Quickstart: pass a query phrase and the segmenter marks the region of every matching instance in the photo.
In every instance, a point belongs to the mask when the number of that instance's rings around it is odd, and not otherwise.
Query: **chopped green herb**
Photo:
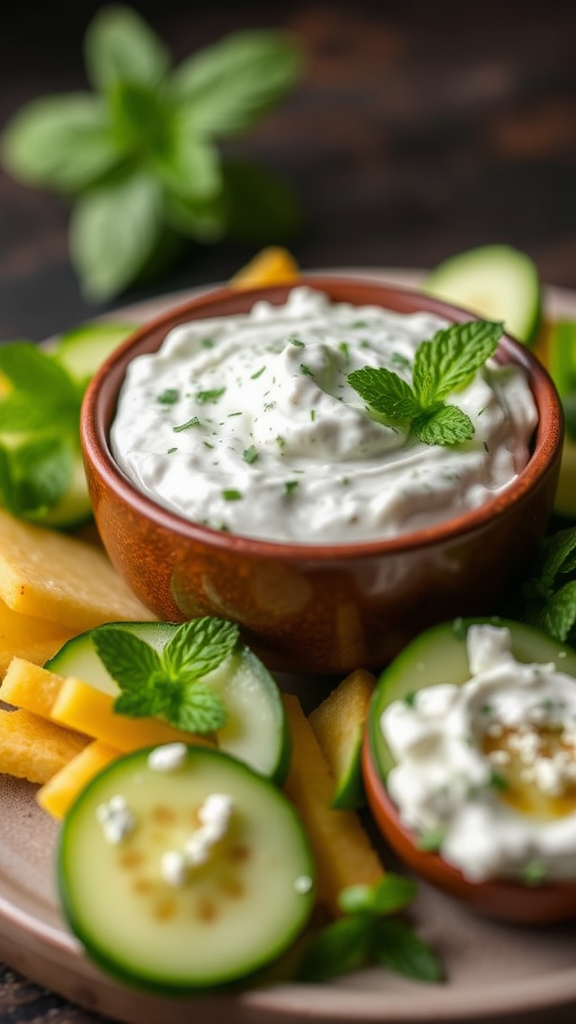
[[[178,450],[177,446],[173,446],[167,450],[167,454],[171,454],[177,451],[179,451]]]
[[[226,387],[198,392],[195,396],[196,400],[199,404],[214,403],[218,401],[221,396],[225,393]]]
[[[157,396],[157,401],[161,404],[170,406],[176,404],[179,399],[179,391],[175,388],[167,388]]]
[[[251,375],[250,379],[254,380],[259,378],[265,371],[267,366],[263,365],[262,367],[253,374]]]
[[[310,418],[313,423],[316,419],[316,410],[314,409],[313,408],[310,412]]]
[[[340,480],[341,485],[346,486],[350,485],[350,478],[348,477],[342,477]]]
[[[391,356],[391,364],[401,369],[409,370],[411,366],[410,360],[405,356],[399,353],[394,352]]]
[[[467,625],[462,617],[458,617],[453,620],[452,626],[452,631],[455,638],[460,641],[465,641],[467,634]]]
[[[213,444],[206,440],[204,440],[203,443],[205,447],[212,450],[213,448],[214,450],[214,444]]]
[[[342,341],[338,343],[338,348],[342,353],[344,357],[345,362],[348,363],[350,362],[350,350],[349,345],[346,341]]]
[[[290,344],[296,347],[301,348],[305,348],[305,343],[296,336],[289,336],[287,340]]]
[[[284,494],[288,497],[292,495],[295,491],[298,486],[298,481],[294,480],[284,482]]]
[[[527,864],[525,866],[522,872],[522,879],[526,885],[538,885],[545,880],[547,873],[546,865],[541,861],[537,859],[533,859]]]
[[[243,460],[249,464],[253,464],[258,459],[259,455],[258,451],[254,445],[253,445],[243,451]]]
[[[195,416],[189,420],[182,424],[177,425],[172,428],[174,432],[181,432],[189,428],[199,426],[200,422],[199,417]]]
[[[286,442],[284,438],[280,435],[279,434],[276,438],[276,442],[280,448],[282,448],[286,446]]]
[[[228,414],[228,418],[230,418],[240,416],[242,415],[242,411],[237,411]]]
[[[490,787],[500,791],[506,791],[509,787],[509,783],[505,776],[491,768],[489,783]]]
[[[265,403],[263,407],[264,411],[269,411],[275,407],[276,403],[277,402],[273,401],[271,402]]]
[[[405,694],[402,699],[404,704],[409,707],[414,707],[417,694],[416,690]]]
[[[214,346],[214,341],[210,336],[202,338],[200,343],[202,348],[207,349],[212,349]]]
[[[360,329],[367,328],[369,325],[367,321],[361,320],[357,320],[350,324],[350,328],[355,329]]]
[[[443,830],[439,828],[434,828],[426,831],[418,837],[417,845],[419,849],[429,852],[437,852],[441,849],[445,836]]]
[[[308,365],[304,363],[300,363],[300,369],[301,373],[305,375],[313,378],[314,375],[312,371]]]
[[[486,716],[491,716],[494,712],[494,708],[492,704],[488,703],[484,703],[481,708],[481,713]]]
[[[243,496],[241,492],[235,489],[226,489],[222,491],[223,500],[229,501],[233,501],[242,500]]]

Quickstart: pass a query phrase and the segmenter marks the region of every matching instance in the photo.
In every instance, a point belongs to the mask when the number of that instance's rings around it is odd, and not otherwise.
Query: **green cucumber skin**
[[[370,706],[368,730],[372,753],[384,779],[395,763],[382,734],[379,722],[384,709],[394,700],[404,699],[417,690],[440,683],[462,684],[468,680],[469,672],[466,648],[466,633],[469,626],[475,624],[489,624],[510,628],[512,635],[512,650],[518,660],[526,662],[556,662],[560,671],[576,676],[576,651],[528,625],[497,617],[456,620],[436,626],[417,637],[381,674]]]
[[[423,291],[463,308],[474,307],[473,297],[480,292],[489,297],[491,306],[496,297],[498,308],[498,317],[505,321],[505,331],[528,346],[532,346],[540,330],[542,319],[542,289],[536,265],[527,254],[508,245],[487,245],[465,251],[447,258],[431,271],[423,285]]]
[[[137,329],[137,324],[101,321],[82,324],[59,336],[53,350],[54,354],[58,361],[74,380],[84,385],[95,373],[111,353]]]
[[[191,977],[167,977],[160,971],[139,970],[123,953],[118,956],[110,949],[106,940],[95,935],[82,919],[82,911],[77,906],[73,870],[76,829],[84,827],[83,809],[98,800],[98,792],[109,778],[119,778],[126,772],[133,778],[141,775],[152,747],[126,754],[106,767],[90,781],[69,810],[62,824],[56,854],[56,877],[62,911],[71,929],[83,945],[90,959],[107,973],[126,985],[161,996],[205,995],[216,988],[222,990],[241,980],[245,981],[278,958],[300,935],[311,916],[315,901],[315,864],[309,840],[295,808],[280,790],[270,781],[226,753],[192,745],[187,748],[195,764],[211,758],[232,767],[233,772],[246,777],[279,809],[299,861],[294,870],[297,875],[308,875],[312,883],[310,892],[296,894],[293,917],[287,923],[285,914],[278,923],[278,938],[256,953],[254,959],[240,960],[236,968],[223,975],[217,966],[209,979],[196,977],[192,969]],[[237,946],[244,951],[254,917],[248,909]],[[90,818],[95,830],[100,828],[93,813]],[[285,866],[288,861],[282,856],[276,859]],[[111,790],[122,792],[121,782]],[[119,907],[115,905],[110,907],[111,917]],[[85,880],[88,887],[91,883],[91,877]],[[81,897],[84,885],[78,888]],[[164,776],[169,784],[170,776]],[[96,877],[102,877],[98,869]]]
[[[248,648],[243,648],[228,662],[210,675],[210,683],[226,704],[232,705],[233,711],[229,727],[225,726],[217,734],[220,748],[243,761],[279,785],[284,782],[289,768],[291,748],[291,738],[278,686],[261,661]],[[118,686],[106,670],[96,651],[94,638],[100,626],[71,639],[45,664],[45,668],[60,675],[75,676],[105,692],[114,695],[118,694]],[[180,624],[161,622],[121,622],[106,624],[129,630],[160,652]],[[262,729],[255,729],[253,720],[263,716]],[[243,694],[249,694],[248,699],[242,700]],[[249,683],[242,687],[243,679]]]

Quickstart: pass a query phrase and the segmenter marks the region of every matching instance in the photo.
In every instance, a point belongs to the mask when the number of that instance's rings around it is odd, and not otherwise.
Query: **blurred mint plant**
[[[87,75],[95,91],[46,96],[31,102],[15,114],[0,138],[1,158],[7,172],[25,184],[55,190],[72,201],[69,242],[71,259],[87,299],[98,302],[117,295],[185,238],[211,243],[228,234],[266,241],[286,235],[299,221],[299,207],[292,193],[268,172],[252,164],[225,161],[216,142],[244,132],[292,89],[300,77],[304,57],[298,42],[286,33],[270,30],[233,32],[215,44],[198,51],[175,67],[163,42],[133,8],[120,5],[101,8],[87,28],[84,47]]]

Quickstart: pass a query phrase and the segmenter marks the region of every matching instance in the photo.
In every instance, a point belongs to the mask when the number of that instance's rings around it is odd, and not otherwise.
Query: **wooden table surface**
[[[142,2],[134,4],[162,35],[177,59],[237,27],[287,27],[300,35],[308,52],[308,73],[299,89],[240,144],[241,151],[281,173],[301,197],[306,211],[305,228],[289,245],[304,268],[366,266],[429,267],[452,253],[485,243],[506,242],[530,253],[546,282],[576,289],[576,5],[573,0],[515,3],[493,0],[474,5],[438,0],[399,0],[388,2],[317,0],[306,3],[221,2],[202,4],[173,0]],[[50,193],[26,189],[0,171],[0,340],[26,337],[39,340],[103,311],[84,302],[67,256],[67,208]],[[3,9],[0,30],[0,128],[21,104],[41,94],[86,87],[80,45],[87,22],[99,5],[91,0],[20,0]],[[97,1019],[0,966],[0,1022],[91,1024]],[[183,264],[159,284],[124,296],[116,304],[227,278],[259,248],[254,243],[221,243],[216,246],[191,249]]]

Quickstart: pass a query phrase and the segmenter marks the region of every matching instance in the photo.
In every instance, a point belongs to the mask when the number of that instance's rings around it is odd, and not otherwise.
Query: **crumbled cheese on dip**
[[[171,330],[158,353],[136,357],[129,366],[111,432],[112,451],[124,473],[151,499],[193,521],[254,538],[301,543],[353,542],[392,537],[442,521],[478,507],[507,487],[525,466],[538,413],[522,369],[489,361],[465,388],[449,398],[469,415],[475,427],[474,440],[451,448],[426,445],[399,428],[374,421],[346,377],[361,367],[387,367],[410,381],[415,350],[421,341],[429,339],[447,322],[427,312],[404,315],[373,307],[331,302],[325,294],[306,287],[296,287],[283,307],[260,301],[246,314],[194,321]]]
[[[511,635],[508,629],[479,624],[468,629],[467,640],[471,678],[461,686],[442,684],[420,689],[411,702],[394,701],[381,715],[381,729],[396,762],[388,776],[387,787],[404,823],[422,837],[438,836],[441,855],[474,882],[497,876],[523,877],[536,865],[541,876],[551,880],[576,877],[576,683],[573,677],[558,671],[554,664],[525,664],[517,661],[511,651]]]

